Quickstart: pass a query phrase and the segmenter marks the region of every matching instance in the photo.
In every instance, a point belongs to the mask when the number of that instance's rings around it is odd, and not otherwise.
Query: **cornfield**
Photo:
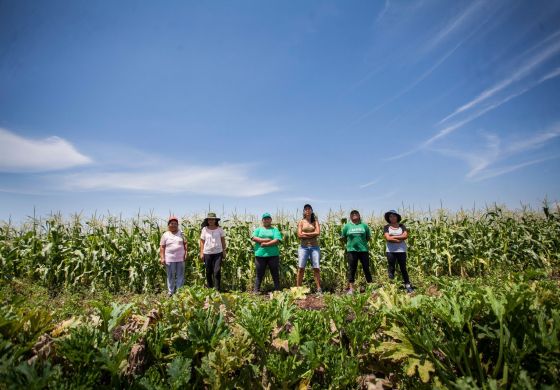
[[[165,274],[158,262],[159,240],[166,228],[162,221],[154,217],[123,220],[112,217],[84,220],[78,217],[66,222],[58,215],[42,220],[33,219],[18,228],[6,222],[0,228],[0,278],[5,279],[24,277],[38,282],[54,291],[75,287],[86,287],[93,291],[102,287],[114,292],[158,292],[164,288]],[[552,269],[558,267],[560,256],[560,212],[546,209],[544,213],[525,211],[514,212],[495,208],[479,213],[451,213],[440,211],[432,215],[413,215],[403,220],[410,232],[408,264],[413,281],[428,276],[481,276],[495,271],[511,272],[529,269]],[[259,222],[255,219],[234,217],[223,222],[227,236],[228,256],[222,267],[223,286],[226,290],[245,291],[250,289],[254,278],[254,265],[250,233]],[[335,292],[344,288],[346,264],[344,247],[338,239],[342,225],[340,215],[330,214],[322,224],[321,245],[321,273],[324,289]],[[279,218],[275,220],[284,237],[281,246],[281,285],[285,288],[295,285],[298,239],[296,233],[297,219]],[[186,281],[189,286],[201,286],[205,283],[202,264],[198,259],[198,244],[201,218],[185,218],[182,222],[182,229],[188,242],[188,261],[186,267]],[[373,235],[369,250],[377,284],[385,281],[385,244],[382,234],[384,222],[381,218],[368,218]]]
[[[18,227],[8,222],[0,225],[0,389],[40,388],[227,389],[385,389],[554,389],[560,382],[560,210],[511,211],[495,207],[481,212],[404,213],[409,231],[409,269],[416,292],[406,295],[399,283],[389,282],[386,275],[385,244],[381,234],[384,222],[379,216],[366,218],[374,234],[369,247],[375,278],[368,286],[360,275],[361,293],[344,295],[346,267],[344,247],[339,239],[343,214],[331,213],[322,221],[321,248],[321,273],[325,295],[311,295],[308,287],[294,288],[297,254],[296,218],[282,217],[273,218],[284,237],[281,246],[281,291],[263,295],[249,294],[255,274],[250,233],[259,222],[255,217],[232,217],[221,222],[227,234],[228,254],[222,269],[225,293],[205,288],[202,263],[197,259],[201,217],[184,218],[181,226],[189,245],[185,287],[171,298],[165,297],[165,273],[159,262],[159,239],[167,227],[155,216],[125,220],[113,217],[65,220],[57,215],[42,219],[31,219]],[[305,285],[313,285],[310,271]]]

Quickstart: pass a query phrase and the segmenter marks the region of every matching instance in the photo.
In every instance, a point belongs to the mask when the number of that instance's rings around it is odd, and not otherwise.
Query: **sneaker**
[[[415,291],[414,290],[410,284],[406,284],[408,285],[405,285],[405,290],[406,288],[407,293],[411,293]]]
[[[352,295],[354,293],[353,289],[348,289],[347,291],[347,295]]]
[[[318,288],[316,292],[317,295],[322,295],[323,292],[321,288]]]

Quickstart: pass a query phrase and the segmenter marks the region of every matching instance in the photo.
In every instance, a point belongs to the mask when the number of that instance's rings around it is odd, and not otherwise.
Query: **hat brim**
[[[391,223],[390,222],[389,218],[391,214],[393,214],[397,216],[397,222],[400,222],[402,218],[400,214],[393,212],[386,212],[384,215],[384,217],[387,223]]]
[[[206,222],[210,219],[218,221],[222,220],[220,219],[222,218],[214,217],[208,217],[203,220]]]

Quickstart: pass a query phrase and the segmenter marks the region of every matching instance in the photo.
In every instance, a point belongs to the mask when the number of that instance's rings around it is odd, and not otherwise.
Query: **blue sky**
[[[20,219],[34,212],[43,216],[52,211],[131,215],[152,212],[158,215],[199,213],[210,208],[218,212],[298,211],[308,201],[323,215],[330,209],[356,209],[377,214],[403,205],[420,210],[442,206],[452,209],[479,207],[496,202],[515,208],[523,204],[538,207],[545,197],[555,203],[560,197],[560,1],[528,1],[238,1],[234,2],[18,1],[0,1],[0,219]]]

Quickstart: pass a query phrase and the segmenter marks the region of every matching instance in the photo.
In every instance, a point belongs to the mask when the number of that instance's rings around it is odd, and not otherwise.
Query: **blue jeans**
[[[167,283],[168,291],[170,295],[174,294],[179,288],[183,286],[184,282],[184,271],[185,267],[184,265],[184,261],[176,262],[166,263]]]
[[[300,246],[298,249],[298,267],[302,269],[306,267],[307,262],[310,258],[312,264],[312,268],[318,269],[320,268],[319,264],[320,260],[320,249],[318,246],[310,247],[306,247]]]

